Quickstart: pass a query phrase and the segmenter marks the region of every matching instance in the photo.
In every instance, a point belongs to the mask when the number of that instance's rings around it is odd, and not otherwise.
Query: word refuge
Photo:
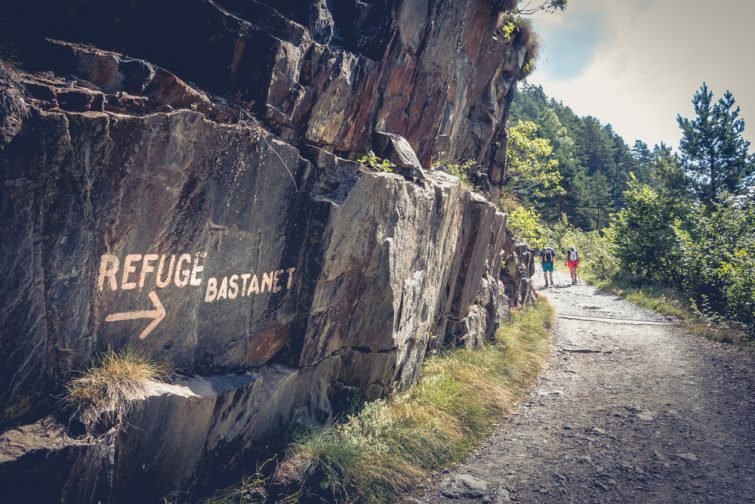
[[[97,286],[100,291],[108,289],[113,291],[122,290],[164,288],[174,286],[179,288],[188,287],[199,287],[205,284],[205,260],[207,255],[204,251],[192,254],[127,254],[122,262],[116,255],[106,254],[101,256]],[[205,302],[242,298],[267,292],[276,293],[291,289],[295,267],[260,273],[247,272],[220,277],[210,276],[206,278]]]
[[[119,290],[141,289],[147,286],[150,290],[154,287],[165,288],[171,285],[181,288],[188,286],[199,286],[203,284],[202,274],[204,270],[203,260],[207,257],[205,252],[200,252],[193,254],[127,254],[122,263],[116,255],[106,254],[101,256],[98,281],[98,287],[100,291],[104,290],[106,283],[114,291]]]

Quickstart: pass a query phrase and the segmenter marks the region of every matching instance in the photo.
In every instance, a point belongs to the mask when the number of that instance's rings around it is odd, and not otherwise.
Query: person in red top
[[[574,246],[571,246],[568,250],[566,254],[566,264],[569,269],[571,277],[572,283],[575,286],[578,282],[577,269],[579,265],[580,260],[579,255]]]

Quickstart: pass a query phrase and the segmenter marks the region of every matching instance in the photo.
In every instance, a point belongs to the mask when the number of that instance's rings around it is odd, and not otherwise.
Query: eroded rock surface
[[[429,164],[433,158],[478,160],[494,187],[502,180],[505,119],[517,76],[528,55],[524,43],[494,37],[498,15],[490,1],[312,2],[177,0],[112,4],[36,0],[3,4],[0,18],[24,70],[0,66],[0,215],[3,239],[0,243],[0,349],[5,357],[0,379],[0,481],[17,481],[18,494],[67,501],[151,501],[176,490],[200,494],[233,477],[291,424],[322,421],[356,397],[374,399],[415,382],[425,356],[447,344],[477,346],[492,335],[511,304],[527,301],[531,258],[506,235],[506,219],[489,200]],[[60,424],[58,398],[66,381],[101,351],[129,346],[174,366],[185,377],[170,385],[154,385],[125,420],[127,429],[108,428],[87,435]],[[374,173],[352,161],[386,136],[398,165],[410,172]],[[29,468],[56,476],[36,489]],[[166,25],[179,12],[180,21]]]

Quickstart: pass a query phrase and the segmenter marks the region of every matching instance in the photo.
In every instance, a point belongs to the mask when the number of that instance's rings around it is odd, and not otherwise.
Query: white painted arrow
[[[109,322],[149,318],[153,319],[151,323],[141,332],[138,339],[145,339],[166,316],[166,312],[155,291],[150,291],[149,297],[155,308],[154,310],[146,310],[117,313],[108,315],[105,320]]]

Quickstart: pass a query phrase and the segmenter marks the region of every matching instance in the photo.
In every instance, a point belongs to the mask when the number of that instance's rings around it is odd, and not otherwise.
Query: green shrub
[[[751,340],[755,338],[755,223],[755,201],[723,197],[720,203],[705,205],[698,202],[680,203],[661,196],[651,188],[633,180],[625,193],[626,207],[618,213],[608,233],[614,246],[622,274],[635,280],[637,284],[661,284],[675,288],[689,299],[692,310],[706,319],[718,322],[726,320],[743,328]]]
[[[461,163],[449,163],[445,165],[446,171],[450,174],[460,179],[463,185],[469,188],[471,185],[468,174],[471,167],[475,165],[475,162],[471,160],[466,161]]]
[[[718,315],[741,325],[747,329],[751,339],[755,338],[755,231],[755,202],[739,201],[730,198],[725,199],[708,210],[701,205],[691,214],[688,231],[682,234],[684,256],[682,263],[683,269],[682,288],[702,314],[714,318]]]
[[[616,255],[620,261],[622,269],[628,273],[652,281],[672,281],[675,285],[679,285],[679,266],[682,260],[683,250],[682,236],[680,232],[681,222],[676,215],[676,209],[670,205],[653,189],[632,179],[629,184],[629,189],[624,192],[626,206],[616,215],[610,231],[615,247]]]
[[[540,216],[535,209],[520,206],[508,212],[507,222],[507,226],[517,239],[522,240],[527,243],[530,247],[541,248],[545,246],[546,238],[544,228],[540,220]]]

